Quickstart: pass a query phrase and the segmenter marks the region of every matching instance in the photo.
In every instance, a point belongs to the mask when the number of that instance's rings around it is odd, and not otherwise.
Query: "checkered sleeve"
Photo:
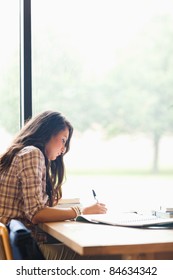
[[[43,155],[41,151],[34,147],[28,151],[20,156],[19,164],[20,166],[19,171],[20,169],[20,175],[19,173],[23,202],[23,211],[27,219],[31,221],[34,215],[40,210],[46,207],[46,203],[48,198],[46,194],[46,183],[45,160]]]

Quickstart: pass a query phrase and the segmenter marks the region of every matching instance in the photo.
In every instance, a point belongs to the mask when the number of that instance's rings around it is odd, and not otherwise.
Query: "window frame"
[[[25,121],[32,117],[32,56],[31,35],[31,0],[20,0],[20,127],[24,126]]]

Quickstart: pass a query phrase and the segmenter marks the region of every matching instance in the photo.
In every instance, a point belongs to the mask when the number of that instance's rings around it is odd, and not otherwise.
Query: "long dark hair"
[[[12,144],[5,153],[1,156],[0,161],[0,173],[8,170],[11,164],[13,159],[18,152],[22,149],[27,146],[32,145],[40,149],[44,155],[45,159],[47,172],[46,181],[46,191],[49,198],[49,205],[52,206],[54,199],[58,200],[62,195],[62,191],[61,189],[65,174],[65,170],[63,158],[63,155],[69,151],[70,147],[70,142],[73,132],[73,128],[69,121],[64,117],[61,113],[52,111],[46,111],[41,113],[28,121],[26,123],[19,133],[15,138],[12,143]],[[66,128],[70,129],[69,130],[69,136],[66,143],[66,150],[64,154],[59,156],[53,161],[48,161],[48,160],[45,154],[45,145],[49,142],[50,138]]]

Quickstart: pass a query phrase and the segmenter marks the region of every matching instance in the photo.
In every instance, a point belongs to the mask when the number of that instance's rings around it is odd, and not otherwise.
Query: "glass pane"
[[[20,102],[19,74],[19,10],[19,1],[17,0],[13,1],[9,0],[0,0],[0,32],[1,36],[0,53],[0,100],[1,107],[0,116],[0,136],[1,134],[0,143],[0,153],[3,152],[11,140],[13,135],[19,130],[19,126]]]
[[[173,116],[173,81],[172,77],[173,69],[173,1],[169,0],[162,1],[154,0],[125,0],[121,1],[111,0],[61,1],[55,0],[43,1],[32,2],[33,60],[33,102],[34,114],[47,109],[59,110],[68,117],[74,125],[75,131],[70,152],[66,157],[66,163],[68,174],[67,184],[73,193],[76,189],[90,199],[92,188],[96,188],[101,200],[106,200],[114,192],[117,207],[123,206],[136,207],[145,206],[146,202],[151,207],[158,206],[170,198],[168,194],[172,192],[173,148],[172,126]]]

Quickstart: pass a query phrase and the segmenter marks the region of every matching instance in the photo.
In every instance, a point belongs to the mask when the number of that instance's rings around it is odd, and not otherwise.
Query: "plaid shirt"
[[[33,146],[27,146],[17,153],[13,160],[9,170],[0,174],[0,222],[7,224],[11,219],[16,219],[20,220],[28,227],[34,232],[36,228],[31,222],[34,215],[40,210],[46,207],[48,201],[48,197],[46,193],[46,171],[45,160],[44,156],[41,151],[37,148]]]

